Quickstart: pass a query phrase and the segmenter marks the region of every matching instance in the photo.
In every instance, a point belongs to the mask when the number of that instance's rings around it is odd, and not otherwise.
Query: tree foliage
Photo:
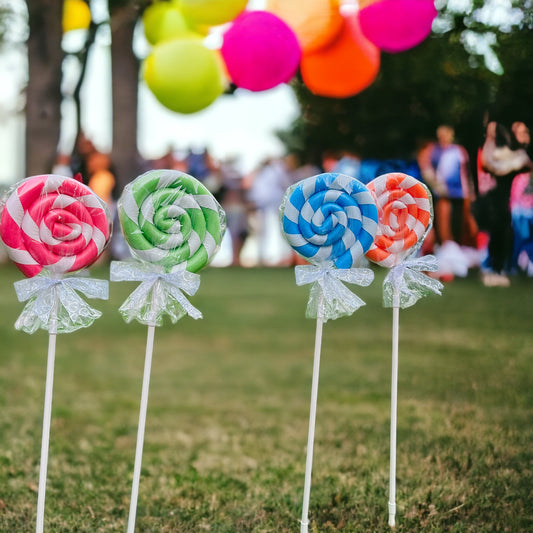
[[[533,86],[530,82],[532,72],[531,55],[533,44],[531,33],[531,10],[527,3],[523,6],[524,19],[509,31],[490,27],[473,17],[474,9],[484,4],[476,0],[468,13],[447,11],[445,4],[441,9],[442,23],[440,33],[435,32],[419,46],[399,54],[382,53],[380,73],[373,85],[354,97],[343,99],[329,99],[312,94],[298,78],[293,85],[302,109],[302,114],[288,130],[278,134],[289,150],[299,153],[304,160],[319,164],[323,151],[330,149],[350,150],[370,158],[410,158],[423,141],[433,138],[436,127],[444,123],[454,125],[458,139],[472,154],[482,138],[484,124],[489,117],[509,123],[514,120],[522,120],[533,125]],[[465,32],[474,32],[483,41],[485,33],[497,32],[496,42],[484,55],[466,46]],[[494,50],[503,68],[503,74],[497,74],[489,69],[485,60]]]

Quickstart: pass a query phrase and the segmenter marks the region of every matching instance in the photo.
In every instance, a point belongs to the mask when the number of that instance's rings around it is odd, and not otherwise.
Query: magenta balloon
[[[224,35],[221,51],[229,75],[234,84],[238,87],[254,91],[263,91],[289,81],[297,71],[301,55],[301,49],[297,38],[292,29],[282,20],[274,14],[264,11],[247,11],[238,16]]]
[[[361,9],[358,14],[361,29],[366,38],[383,51],[390,53],[402,52],[419,44],[430,34],[432,23],[437,14],[434,4],[434,0],[380,0]]]

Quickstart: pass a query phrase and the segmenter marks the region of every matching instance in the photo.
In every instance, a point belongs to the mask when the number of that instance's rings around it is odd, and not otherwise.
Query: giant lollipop
[[[205,186],[196,179],[186,174],[169,170],[159,170],[145,173],[126,187],[121,197],[118,210],[125,238],[133,254],[142,260],[162,266],[168,269],[184,262],[189,272],[196,272],[208,264],[219,247],[224,233],[225,225],[219,204]]]
[[[340,280],[365,286],[373,281],[373,272],[368,269],[354,268],[372,244],[377,227],[377,207],[368,189],[356,179],[342,174],[328,173],[304,179],[288,189],[280,209],[282,226],[286,239],[295,251],[311,262],[313,266],[296,266],[296,280],[298,285],[313,283],[306,315],[317,319],[311,396],[308,438],[301,525],[301,533],[307,533],[316,413],[322,330],[323,322],[343,316],[350,315],[365,303],[344,286]]]
[[[377,227],[377,212],[375,203],[367,188],[357,180],[341,174],[327,173],[303,180],[291,191],[282,207],[282,223],[286,238],[295,251],[316,265],[332,264],[338,268],[352,268],[372,244]]]
[[[93,263],[103,251],[110,238],[110,225],[107,210],[104,203],[87,187],[75,179],[56,175],[42,175],[28,178],[17,185],[6,201],[1,217],[0,236],[5,245],[9,256],[20,270],[28,277],[33,277],[44,269],[59,274],[83,269]]]
[[[389,526],[395,526],[396,504],[395,500],[396,484],[396,445],[399,314],[399,308],[413,305],[419,298],[432,292],[440,294],[442,289],[441,283],[427,276],[421,272],[437,270],[437,264],[434,256],[414,258],[431,225],[433,214],[431,195],[427,187],[413,177],[402,173],[391,173],[379,176],[369,183],[368,187],[375,199],[378,208],[379,222],[375,241],[366,255],[371,260],[382,266],[391,268],[383,283],[384,304],[393,308],[391,402],[389,501]]]
[[[111,222],[105,203],[87,187],[73,178],[56,175],[40,175],[28,178],[16,184],[7,194],[1,207],[0,226],[0,237],[6,248],[8,255],[16,265],[29,279],[14,282],[19,301],[29,301],[15,324],[16,328],[31,333],[41,328],[49,331],[49,339],[45,393],[38,494],[36,532],[42,533],[44,526],[44,514],[50,432],[56,338],[57,334],[74,331],[82,327],[88,327],[102,314],[91,307],[78,295],[77,291],[89,297],[108,299],[108,285],[106,281],[72,277],[62,277],[65,273],[83,269],[97,260],[109,241],[111,233]]]
[[[199,275],[194,274],[207,265],[219,249],[225,230],[225,215],[221,207],[205,186],[193,177],[174,170],[153,170],[145,173],[126,186],[118,203],[118,213],[125,239],[137,261],[129,262],[113,262],[111,266],[111,281],[133,280],[142,282],[121,307],[120,312],[127,322],[134,319],[148,326],[148,330],[135,459],[127,533],[134,533],[140,477],[155,327],[162,324],[163,315],[168,314],[174,323],[186,314],[196,319],[203,317],[200,311],[190,304],[182,292],[192,295],[197,291],[200,282]]]
[[[400,173],[393,173],[380,176],[368,184],[368,188],[375,197],[379,215],[379,222],[375,240],[366,255],[372,261],[382,266],[390,268],[398,265],[405,257],[411,253],[413,248],[426,234],[429,228],[432,216],[431,194],[425,185],[413,177]]]

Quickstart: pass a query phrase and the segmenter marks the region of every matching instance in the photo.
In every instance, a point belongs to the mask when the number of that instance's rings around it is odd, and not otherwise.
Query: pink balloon
[[[361,28],[365,37],[383,51],[391,53],[402,52],[419,44],[430,35],[432,23],[437,14],[434,4],[434,0],[380,0],[361,9],[358,14]]]
[[[301,55],[301,49],[297,38],[292,29],[282,20],[271,12],[259,11],[247,11],[238,16],[224,35],[221,53],[226,65],[229,76],[236,86],[253,91],[263,91],[289,81],[297,71]]]

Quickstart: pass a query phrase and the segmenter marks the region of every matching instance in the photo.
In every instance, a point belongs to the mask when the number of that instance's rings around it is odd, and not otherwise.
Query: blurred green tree
[[[506,122],[521,120],[533,125],[533,92],[531,55],[533,51],[532,24],[532,2],[528,0],[509,5],[506,14],[515,18],[493,19],[486,18],[495,11],[479,11],[492,2],[472,1],[464,9],[450,10],[457,3],[437,1],[439,16],[431,36],[419,46],[398,54],[382,53],[380,72],[375,82],[362,93],[346,99],[329,99],[312,94],[298,78],[292,82],[303,112],[288,129],[277,133],[289,151],[297,152],[304,161],[320,164],[323,151],[332,149],[350,150],[366,158],[412,158],[421,143],[433,138],[436,127],[444,123],[454,125],[458,139],[473,155],[483,136],[484,124],[489,117]]]

